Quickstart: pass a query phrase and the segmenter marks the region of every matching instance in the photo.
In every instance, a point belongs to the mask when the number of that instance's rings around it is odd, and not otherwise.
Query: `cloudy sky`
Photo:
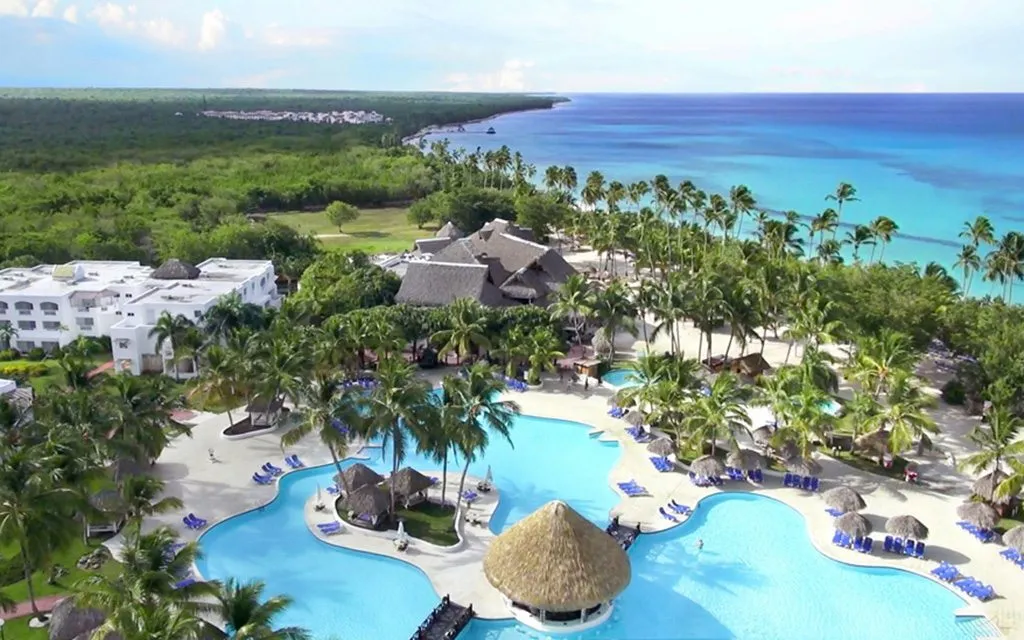
[[[1024,0],[511,0],[136,0],[122,3],[92,0],[0,0],[0,86],[107,86],[526,91],[722,92],[741,91],[1024,91]]]

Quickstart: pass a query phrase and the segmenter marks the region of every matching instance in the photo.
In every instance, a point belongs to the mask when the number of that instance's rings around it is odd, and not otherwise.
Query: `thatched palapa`
[[[629,585],[631,574],[629,557],[615,539],[581,516],[564,502],[552,501],[512,526],[493,540],[483,562],[484,573],[491,584],[512,602],[550,612],[569,612],[586,610],[614,599]]]
[[[1008,496],[1000,498],[995,497],[998,486],[1009,476],[1000,470],[995,470],[978,478],[972,486],[972,490],[973,494],[986,501],[995,504],[1007,504],[1011,501],[1012,497]]]
[[[1007,547],[1011,547],[1023,552],[1024,552],[1024,525],[1018,525],[1005,533],[1002,537],[1003,542]]]
[[[48,628],[48,640],[92,640],[92,632],[105,621],[105,615],[99,610],[77,607],[72,598],[68,597],[58,602],[52,611]],[[199,636],[200,640],[222,640],[227,637],[223,631],[208,623],[204,623],[202,632]],[[115,633],[108,633],[103,640],[122,640],[122,635]]]
[[[788,459],[786,463],[786,468],[793,473],[804,476],[816,476],[820,474],[822,470],[821,465],[814,460],[809,458],[797,457],[798,458]]]
[[[927,538],[929,531],[927,527],[916,518],[910,515],[902,515],[889,518],[886,523],[886,531],[898,537],[922,540]]]
[[[432,482],[430,478],[410,467],[404,467],[391,476],[388,480],[389,484],[393,485],[396,495],[406,498],[418,493],[426,490],[432,486]]]
[[[747,471],[763,468],[763,456],[759,453],[753,450],[740,448],[730,452],[725,462],[731,467]]]
[[[644,422],[644,418],[640,411],[635,409],[632,409],[624,416],[624,420],[630,425],[636,427],[642,426]]]
[[[800,458],[801,451],[798,445],[792,441],[786,440],[776,450],[777,455],[783,460],[786,461],[794,460]]]
[[[337,473],[333,478],[337,486],[345,488],[349,491],[353,492],[367,485],[376,485],[384,480],[383,476],[377,473],[362,463],[356,463],[342,471],[343,480]]]
[[[197,279],[201,273],[200,269],[189,263],[176,259],[169,259],[163,263],[149,275],[151,279],[164,280],[190,280]]]
[[[889,453],[889,431],[881,429],[862,435],[854,440],[854,445],[857,450],[882,455]]]
[[[771,441],[774,432],[771,427],[766,425],[759,427],[751,432],[751,437],[756,444],[763,446],[769,445]]]
[[[834,526],[838,530],[852,537],[863,537],[871,533],[872,529],[871,523],[861,514],[854,512],[844,514],[835,520]]]
[[[710,455],[706,455],[698,458],[690,464],[690,471],[698,476],[708,478],[720,476],[725,470],[724,464],[719,460]]]
[[[959,517],[979,527],[986,529],[991,529],[997,524],[1000,518],[998,512],[990,505],[980,502],[968,502],[960,505],[957,509],[957,513]]]
[[[342,500],[342,506],[352,513],[374,517],[379,516],[387,512],[390,506],[389,495],[374,485],[365,485],[354,491]]]
[[[659,437],[649,443],[647,449],[649,452],[659,456],[667,456],[671,455],[676,451],[673,443],[669,438]]]
[[[860,494],[851,488],[844,486],[840,486],[829,490],[823,493],[822,496],[828,506],[843,512],[844,513],[859,511],[866,506],[865,502]]]

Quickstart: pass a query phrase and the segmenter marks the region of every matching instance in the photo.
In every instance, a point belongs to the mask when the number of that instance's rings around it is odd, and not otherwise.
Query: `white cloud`
[[[507,92],[518,92],[523,91],[527,88],[526,71],[534,66],[532,62],[515,59],[505,61],[501,68],[494,72],[484,73],[454,73],[447,76],[446,81],[450,90],[457,91]]]
[[[57,4],[57,0],[39,0],[34,7],[31,14],[32,17],[44,17],[46,18],[53,17]]]
[[[334,30],[323,28],[286,28],[272,23],[257,36],[266,45],[277,47],[307,47],[312,48],[329,46],[337,42],[337,35]]]
[[[78,19],[78,9],[76,5],[71,5],[65,9],[62,15],[63,19],[69,22],[73,23],[77,23]]]
[[[11,15],[21,17],[25,17],[29,15],[29,8],[24,0],[0,0],[0,15]]]
[[[130,22],[128,18],[129,13],[134,13],[134,5],[126,8],[118,4],[110,2],[99,3],[88,15],[102,26],[124,26]]]
[[[218,46],[223,42],[226,32],[226,17],[222,11],[216,9],[203,14],[200,25],[199,38],[197,46],[201,50],[212,50]]]
[[[137,16],[137,7],[133,5],[124,6],[111,2],[106,2],[96,6],[89,14],[101,27],[140,35],[145,38],[161,44],[176,46],[182,46],[188,39],[187,34],[168,19],[163,17],[140,20]]]

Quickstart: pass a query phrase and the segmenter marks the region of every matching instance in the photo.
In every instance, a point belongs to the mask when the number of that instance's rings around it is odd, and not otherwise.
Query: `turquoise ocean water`
[[[898,222],[901,233],[885,251],[885,261],[938,262],[951,270],[962,241],[957,237],[965,221],[981,214],[989,216],[999,234],[1024,228],[1024,94],[781,95],[615,95],[570,95],[571,101],[550,110],[515,113],[468,127],[465,134],[442,133],[457,147],[492,149],[506,144],[538,167],[538,180],[548,165],[573,165],[582,183],[589,170],[600,170],[608,180],[629,182],[664,173],[673,184],[688,178],[706,191],[726,193],[731,185],[747,184],[763,208],[795,211],[810,218],[829,205],[824,198],[842,180],[856,186],[860,200],[844,207],[843,222],[852,226],[885,214]],[[985,294],[988,284],[976,286],[972,293]],[[496,135],[482,133],[493,125]]]

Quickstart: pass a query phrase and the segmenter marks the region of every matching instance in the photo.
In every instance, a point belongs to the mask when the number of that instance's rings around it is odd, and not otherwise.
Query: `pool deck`
[[[618,515],[624,524],[640,523],[645,532],[675,527],[657,512],[671,500],[699,508],[700,498],[721,491],[750,491],[774,498],[804,514],[811,541],[826,556],[855,565],[900,568],[928,577],[938,561],[948,561],[965,574],[993,585],[1000,597],[988,603],[968,602],[964,610],[985,615],[1009,638],[1023,637],[1024,628],[1024,592],[1019,588],[1024,578],[1021,569],[999,557],[1002,545],[981,543],[956,526],[956,507],[966,497],[966,486],[922,487],[867,474],[827,457],[817,457],[823,468],[821,491],[843,483],[862,493],[868,506],[863,512],[874,525],[875,550],[869,555],[831,546],[832,522],[819,495],[782,487],[780,474],[765,473],[764,487],[729,480],[719,488],[694,487],[684,472],[660,473],[653,468],[645,445],[637,443],[625,432],[626,422],[607,416],[607,399],[613,391],[605,386],[567,390],[565,385],[551,380],[542,390],[510,394],[525,414],[583,422],[602,432],[599,438],[621,442],[622,455],[608,476],[613,489],[617,481],[634,480],[648,489],[651,497],[623,498],[609,515]],[[200,533],[182,527],[181,516],[191,511],[213,523],[266,504],[276,496],[276,486],[256,486],[250,476],[267,460],[285,469],[278,431],[239,441],[226,441],[219,435],[228,422],[224,414],[200,413],[193,417],[193,438],[177,438],[154,467],[155,474],[167,483],[167,493],[184,500],[184,511],[147,518],[144,530],[167,524],[179,530],[184,540],[195,540]],[[456,553],[432,549],[414,540],[406,552],[395,550],[392,536],[359,532],[346,525],[342,534],[321,537],[330,544],[393,557],[419,567],[427,574],[439,596],[448,593],[459,604],[471,604],[481,618],[508,618],[498,595],[483,576],[481,560],[493,535],[487,526],[464,525],[465,542]],[[912,513],[930,528],[925,561],[886,553],[881,549],[886,518]],[[312,437],[287,450],[298,455],[308,467],[331,463],[328,452]],[[496,494],[483,497],[470,514],[486,522],[496,505]],[[312,495],[306,513],[312,536],[315,524],[331,517],[312,509]],[[119,548],[118,536],[107,543],[116,554]],[[448,472],[453,481],[457,490],[458,472]],[[217,462],[210,462],[208,449],[213,449]],[[476,479],[467,479],[466,487],[475,487]],[[438,470],[422,469],[433,476]]]

